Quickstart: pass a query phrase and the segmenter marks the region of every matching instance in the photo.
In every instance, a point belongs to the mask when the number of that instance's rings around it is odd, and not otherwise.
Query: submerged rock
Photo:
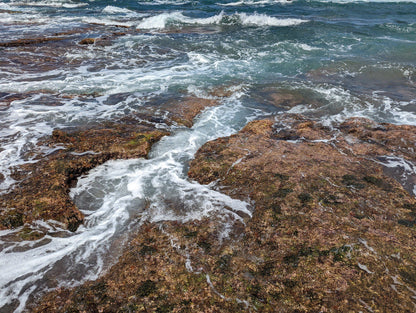
[[[5,42],[0,42],[0,47],[17,47],[29,45],[35,45],[49,42],[60,41],[67,39],[68,38],[62,37],[38,37],[36,38],[29,38],[19,39],[11,41]]]
[[[89,45],[94,44],[96,40],[93,38],[86,38],[82,39],[80,42],[79,40],[79,44],[84,45]]]
[[[298,115],[283,115],[275,120],[269,119],[251,122],[236,135],[215,140],[206,144],[200,149],[190,166],[189,177],[205,184],[215,182],[217,187],[233,197],[254,202],[253,217],[243,216],[244,223],[235,220],[228,238],[219,240],[223,220],[218,215],[187,223],[171,222],[144,225],[127,247],[119,262],[100,279],[72,289],[60,289],[45,296],[33,312],[88,311],[122,312],[126,311],[185,312],[189,311],[222,312],[258,311],[263,312],[349,312],[354,311],[411,312],[415,309],[416,229],[416,200],[393,178],[386,174],[377,157],[394,155],[413,163],[416,158],[411,145],[416,132],[416,127],[378,124],[366,119],[351,119],[331,129]]]
[[[202,98],[194,96],[187,95],[178,97],[159,100],[155,104],[152,103],[137,113],[137,116],[143,120],[147,121],[163,123],[170,125],[175,124],[187,127],[192,127],[195,117],[205,109],[219,104],[219,97],[213,98]]]

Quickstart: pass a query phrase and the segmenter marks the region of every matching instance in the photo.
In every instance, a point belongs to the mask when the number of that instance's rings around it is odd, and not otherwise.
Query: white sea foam
[[[28,29],[27,28],[27,24],[36,27],[36,25],[40,25],[44,24],[49,23],[51,22],[50,18],[45,17],[40,14],[39,14],[21,11],[23,12],[15,13],[11,14],[7,13],[0,14],[0,23],[5,24],[10,24],[14,23],[18,24],[22,24],[22,31],[26,33],[27,33]],[[6,40],[3,37],[2,40]],[[10,38],[6,38],[9,39],[10,41]],[[33,31],[32,28],[31,31]]]
[[[150,0],[152,1],[146,0],[139,0],[139,2],[148,5],[182,5],[190,3],[191,3],[195,0]]]
[[[13,1],[9,2],[13,5],[20,6],[30,6],[49,7],[54,7],[73,8],[87,6],[90,4],[86,3],[82,3],[65,0],[47,0],[43,1]]]
[[[406,190],[411,191],[416,197],[416,164],[410,161],[400,157],[394,156],[383,156],[378,158],[375,161],[392,170],[395,177],[404,186]]]
[[[236,13],[232,15],[227,15],[223,12],[217,15],[206,18],[193,18],[183,15],[182,12],[176,11],[177,12],[164,13],[143,19],[137,26],[140,29],[163,29],[171,25],[204,25],[239,24],[249,26],[294,26],[309,21],[305,20],[292,18],[279,18],[257,13],[252,14],[240,13]]]
[[[314,1],[319,2],[333,3],[342,4],[361,3],[373,3],[371,2],[378,3],[415,3],[416,1],[416,0],[306,0],[310,2]]]
[[[217,3],[217,5],[224,6],[243,6],[247,5],[254,6],[261,6],[277,4],[285,4],[292,3],[292,0],[243,0],[239,1],[226,3]]]
[[[137,14],[136,12],[125,8],[122,8],[114,6],[108,5],[110,6],[106,6],[102,11],[103,13],[112,14],[122,14],[133,15]]]
[[[114,19],[102,17],[83,17],[81,20],[86,23],[92,24],[103,25],[112,26],[110,25],[117,26],[132,27],[137,23],[133,22],[127,22],[121,19]]]
[[[301,43],[297,43],[296,45],[295,43],[295,46],[303,50],[308,51],[312,51],[321,50],[320,48],[308,45],[308,44]]]
[[[11,177],[11,169],[26,163],[37,162],[27,153],[31,151],[46,154],[47,154],[49,149],[37,146],[39,138],[51,134],[53,129],[56,128],[80,124],[88,120],[107,120],[125,114],[126,110],[132,110],[140,105],[139,95],[132,94],[123,101],[119,101],[116,105],[109,106],[104,104],[108,96],[100,97],[93,101],[89,101],[81,100],[76,97],[72,99],[61,99],[62,105],[54,107],[37,104],[42,100],[43,94],[29,96],[23,100],[17,100],[12,102],[9,109],[4,112],[0,112],[0,142],[2,149],[0,152],[0,171],[6,179],[0,183],[0,194],[6,192],[15,182]],[[30,105],[35,102],[37,105]]]
[[[104,96],[84,99],[77,98],[58,98],[59,106],[39,105],[44,102],[41,97],[53,97],[47,94],[28,95],[22,100],[14,100],[6,110],[0,111],[0,143],[2,147],[0,154],[0,171],[6,178],[0,182],[0,192],[5,192],[14,183],[10,169],[34,160],[27,159],[27,150],[43,148],[37,146],[37,141],[43,136],[50,135],[53,128],[59,128],[82,123],[81,121],[111,119],[135,110],[142,105],[141,96],[150,92],[154,96],[165,91],[170,86],[176,84],[201,86],[205,80],[213,71],[220,72],[229,63],[226,58],[219,63],[217,54],[207,55],[199,53],[184,54],[179,51],[163,49],[159,51],[153,44],[154,37],[139,35],[122,39],[107,47],[90,47],[82,51],[75,47],[65,54],[69,64],[83,62],[87,64],[70,69],[62,68],[41,73],[13,72],[0,78],[0,92],[11,93],[26,93],[35,90],[47,90],[56,94],[88,94],[97,89]],[[123,93],[130,95],[113,106],[104,104],[110,96]],[[87,60],[95,60],[94,67],[104,58],[106,62],[100,70],[90,70]],[[156,126],[163,127],[163,123]],[[140,62],[138,67],[135,62]]]
[[[263,14],[252,14],[240,13],[239,16],[243,25],[267,26],[292,26],[307,22],[307,20],[306,20],[291,18],[282,19],[265,15]]]
[[[289,110],[290,113],[297,113],[309,115],[320,118],[324,124],[329,126],[334,123],[340,123],[351,117],[362,117],[395,124],[401,124],[416,125],[416,114],[411,109],[405,110],[408,106],[412,107],[416,103],[414,100],[410,101],[398,101],[385,96],[383,92],[379,93],[375,91],[370,98],[366,97],[360,98],[353,94],[348,90],[340,87],[327,84],[311,85],[300,84],[299,87],[302,89],[306,88],[321,96],[324,100],[320,106],[313,104],[304,104],[296,106]]]
[[[12,9],[10,5],[8,3],[0,2],[0,9],[5,10],[10,10]]]

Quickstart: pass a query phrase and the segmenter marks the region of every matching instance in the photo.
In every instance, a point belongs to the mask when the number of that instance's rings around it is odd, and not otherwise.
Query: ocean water
[[[33,242],[10,242],[10,234],[19,230],[0,231],[0,312],[21,312],[33,298],[45,291],[60,286],[70,286],[98,277],[111,261],[104,258],[114,250],[114,245],[125,239],[124,233],[137,229],[144,220],[156,221],[197,219],[215,213],[224,217],[223,237],[235,221],[251,214],[251,201],[236,201],[207,186],[202,186],[187,179],[186,174],[189,162],[199,147],[207,141],[235,133],[250,120],[287,111],[305,115],[329,125],[353,116],[363,116],[382,122],[416,125],[416,1],[284,0],[188,0],[92,0],[88,1],[62,0],[22,1],[0,1],[0,174],[0,196],[13,188],[17,182],[11,177],[12,170],[22,164],[36,161],[31,151],[41,155],[49,153],[49,148],[37,145],[41,137],[52,134],[53,129],[78,126],[116,119],[137,112],[161,98],[165,99],[180,93],[209,98],[212,90],[227,88],[230,92],[217,107],[208,109],[201,114],[192,128],[173,127],[171,136],[165,138],[155,146],[148,160],[111,161],[95,169],[81,179],[70,195],[86,216],[86,223],[72,234],[50,221],[39,221],[35,226],[48,233],[43,239]],[[279,109],[270,104],[270,91],[292,93],[303,100],[293,107]],[[34,45],[12,46],[17,40],[65,36],[66,40]],[[103,44],[79,45],[81,38],[99,38]],[[171,211],[170,203],[176,203],[180,210]],[[123,36],[113,35],[122,32]]]

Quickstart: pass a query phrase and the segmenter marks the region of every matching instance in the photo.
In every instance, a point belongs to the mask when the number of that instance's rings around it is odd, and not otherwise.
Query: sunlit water
[[[263,100],[264,90],[286,91],[303,96],[304,101],[290,110],[330,124],[354,116],[369,117],[377,121],[416,125],[416,1],[280,1],[268,0],[190,1],[150,0],[146,1],[68,0],[47,0],[43,1],[0,1],[0,43],[23,39],[67,35],[67,40],[34,46],[0,47],[0,178],[0,195],[9,191],[16,183],[11,176],[12,168],[28,162],[36,162],[35,155],[51,153],[51,148],[38,146],[39,139],[52,133],[55,128],[75,127],[119,118],[141,110],[162,98],[178,93],[209,97],[208,91],[231,86],[235,93],[223,99],[218,107],[209,109],[200,116],[192,129],[174,128],[171,136],[163,138],[153,149],[148,160],[111,161],[95,169],[79,180],[71,195],[77,205],[86,216],[86,222],[74,233],[64,231],[57,223],[39,221],[36,227],[49,234],[36,242],[14,242],[10,239],[16,230],[0,232],[0,309],[6,312],[21,311],[29,297],[59,285],[70,286],[98,276],[114,259],[102,257],[108,255],[117,258],[119,251],[114,248],[124,241],[128,233],[138,228],[143,221],[186,220],[197,219],[214,213],[224,217],[223,237],[227,235],[227,228],[233,222],[251,214],[250,198],[243,201],[234,200],[207,186],[202,186],[189,180],[186,175],[189,162],[202,144],[209,140],[235,133],[251,120],[267,114],[277,114],[281,112]],[[84,46],[77,44],[81,39],[91,37],[101,39],[111,37],[107,44]],[[379,161],[401,167],[406,171],[414,171],[412,165],[386,159]],[[127,32],[125,36],[110,36],[118,32]]]

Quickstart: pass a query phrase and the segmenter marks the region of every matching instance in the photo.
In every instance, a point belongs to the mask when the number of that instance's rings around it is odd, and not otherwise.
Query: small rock
[[[84,45],[90,45],[95,43],[95,39],[93,38],[86,38],[82,40],[79,43],[79,44]]]

